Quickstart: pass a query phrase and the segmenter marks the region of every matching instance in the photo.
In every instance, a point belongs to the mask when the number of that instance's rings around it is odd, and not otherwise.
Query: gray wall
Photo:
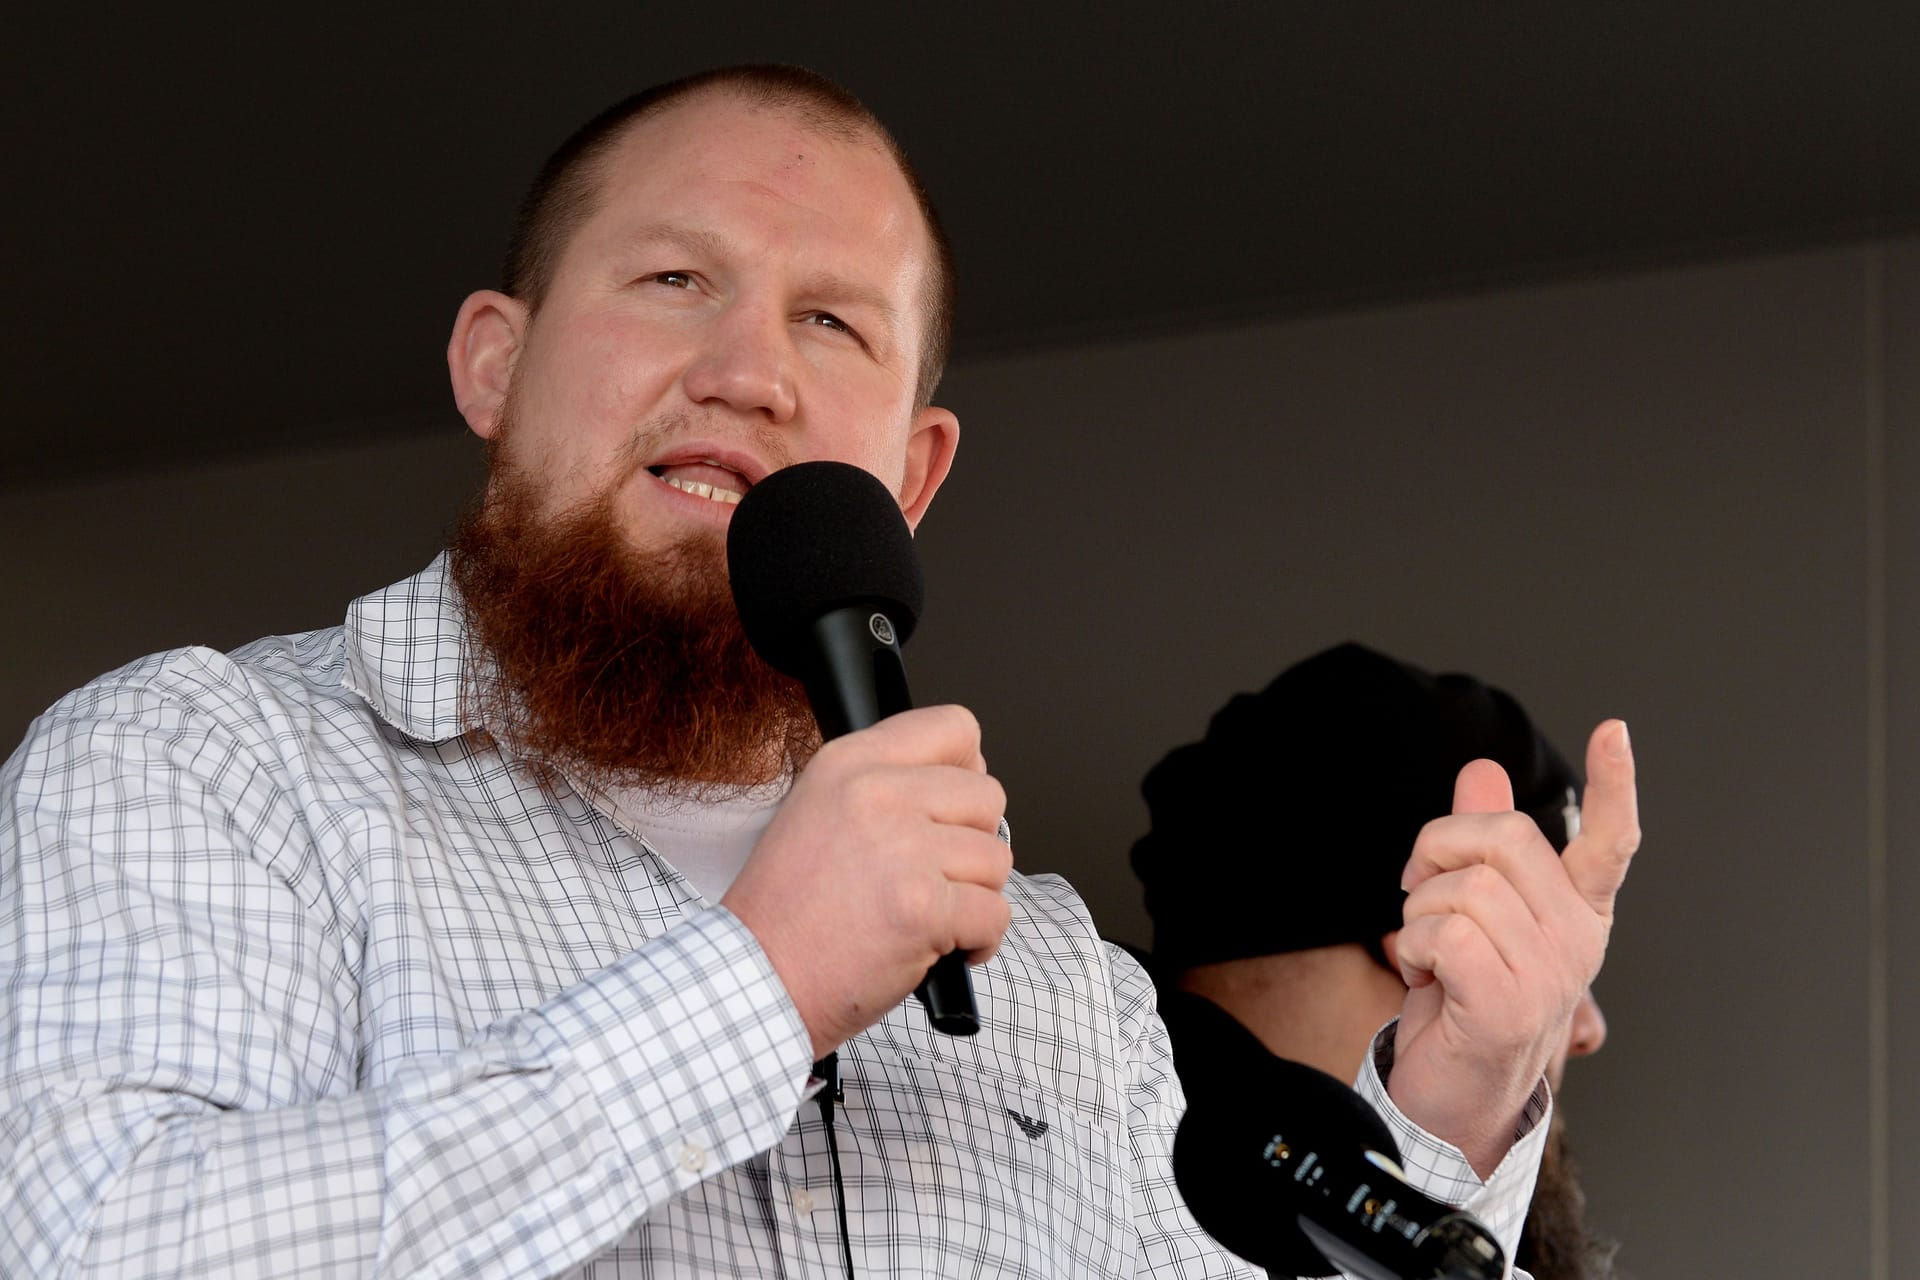
[[[975,362],[952,373],[944,396],[965,426],[959,470],[920,534],[932,589],[912,658],[917,695],[972,704],[1008,790],[1021,865],[1067,872],[1114,937],[1148,940],[1125,852],[1146,823],[1136,780],[1169,745],[1199,736],[1213,707],[1315,649],[1352,636],[1436,668],[1466,668],[1508,686],[1570,750],[1602,716],[1627,717],[1639,752],[1647,843],[1626,888],[1601,995],[1613,1032],[1604,1054],[1574,1068],[1565,1098],[1598,1218],[1627,1242],[1623,1260],[1638,1277],[1920,1275],[1920,1225],[1887,1213],[1920,1191],[1920,1110],[1911,1097],[1920,1051],[1906,993],[1920,974],[1920,807],[1903,784],[1920,770],[1920,531],[1920,242],[1905,241],[1438,301],[1182,337]],[[447,414],[447,426],[406,441],[0,496],[5,597],[15,605],[0,654],[0,732],[10,735],[63,687],[152,648],[328,624],[347,598],[423,563],[474,477],[476,455]],[[1272,851],[1286,848],[1290,814],[1274,812]]]

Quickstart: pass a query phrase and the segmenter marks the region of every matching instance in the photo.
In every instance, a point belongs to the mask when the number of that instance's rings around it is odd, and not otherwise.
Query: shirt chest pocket
[[[842,1112],[852,1140],[844,1149],[850,1209],[866,1221],[854,1233],[880,1232],[922,1241],[917,1253],[928,1275],[985,1274],[1110,1276],[1125,1272],[1123,1246],[1133,1238],[1124,1143],[1119,1127],[1065,1100],[1061,1093],[974,1065],[893,1053],[887,1062],[850,1063]]]

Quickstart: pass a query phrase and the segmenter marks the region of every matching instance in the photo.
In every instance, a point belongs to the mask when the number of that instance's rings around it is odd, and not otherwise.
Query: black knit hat
[[[1567,810],[1577,804],[1579,778],[1512,697],[1467,675],[1430,673],[1349,642],[1286,669],[1260,695],[1238,694],[1214,715],[1204,741],[1176,748],[1148,773],[1142,785],[1152,824],[1130,855],[1154,924],[1153,958],[1162,973],[1218,961],[1346,943],[1372,943],[1401,924],[1400,872],[1424,823],[1450,811],[1455,776],[1465,763],[1484,756],[1503,765],[1513,782],[1517,809],[1530,814],[1558,850],[1568,842]]]

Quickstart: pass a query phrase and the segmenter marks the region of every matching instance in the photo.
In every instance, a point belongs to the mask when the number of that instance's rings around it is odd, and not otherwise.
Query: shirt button
[[[815,1210],[815,1203],[813,1195],[807,1190],[803,1188],[795,1191],[792,1200],[793,1206],[796,1212],[801,1215],[809,1215]]]
[[[679,1154],[679,1161],[682,1167],[689,1172],[696,1173],[700,1171],[706,1163],[707,1153],[698,1144],[688,1143],[683,1146]]]

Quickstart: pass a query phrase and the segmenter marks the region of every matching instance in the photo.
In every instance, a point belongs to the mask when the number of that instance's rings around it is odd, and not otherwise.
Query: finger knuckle
[[[1529,815],[1515,811],[1497,815],[1493,827],[1496,838],[1504,844],[1512,846],[1524,846],[1542,839],[1538,826]]]
[[[996,890],[1004,887],[1013,870],[1013,857],[1010,847],[996,838],[991,836],[995,849],[990,865],[993,874],[992,885]]]
[[[895,924],[905,931],[916,934],[925,933],[935,921],[940,901],[945,896],[931,878],[922,876],[908,876],[894,880],[888,895],[888,912]]]
[[[1459,874],[1465,891],[1474,898],[1485,898],[1502,891],[1508,882],[1506,875],[1495,866],[1487,863],[1477,863],[1463,869]]]
[[[1474,944],[1480,936],[1480,929],[1470,918],[1458,913],[1440,918],[1436,928],[1436,942],[1441,949],[1457,950]]]
[[[976,740],[980,737],[980,724],[975,714],[967,707],[957,704],[946,704],[939,709],[945,728],[950,732]]]
[[[987,795],[994,812],[998,814],[1004,814],[1007,808],[1008,798],[1004,785],[997,778],[987,774],[985,780],[989,787]]]
[[[886,773],[872,768],[846,772],[841,783],[843,799],[858,813],[874,813],[884,808],[890,801],[893,789],[891,781]]]

